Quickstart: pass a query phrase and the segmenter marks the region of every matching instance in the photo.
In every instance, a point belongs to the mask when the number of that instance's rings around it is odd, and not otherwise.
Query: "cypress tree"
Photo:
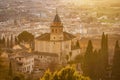
[[[0,45],[2,43],[2,39],[0,37]]]
[[[16,36],[15,39],[15,45],[19,44],[18,38]]]
[[[89,40],[86,51],[84,57],[84,62],[82,68],[83,68],[83,72],[85,76],[89,76],[92,77],[92,69],[93,69],[91,65],[92,61],[93,47],[91,40]]]
[[[101,43],[101,75],[102,79],[107,79],[107,74],[108,74],[107,70],[108,66],[108,35],[105,35],[103,31]]]
[[[93,41],[89,40],[88,45],[86,51],[86,56],[88,54],[89,55],[93,53],[93,47],[92,42]]]
[[[3,37],[2,42],[5,48],[5,37]]]
[[[80,45],[78,40],[76,43],[76,47],[79,48],[80,48]]]
[[[6,45],[8,49],[10,46],[9,38],[7,38],[7,43],[6,44],[8,45]]]
[[[10,42],[10,48],[14,47],[13,46],[13,35],[11,35]]]
[[[11,60],[9,63],[9,68],[8,75],[10,80],[12,80],[13,76],[12,65]]]
[[[5,46],[5,38],[3,37],[4,38],[0,38],[0,42],[2,48],[3,47]]]
[[[103,66],[101,62],[102,58],[101,55],[102,57],[101,52],[101,50],[97,51],[98,50],[95,50],[92,56],[93,56],[92,59],[92,64],[90,65],[94,65],[91,67],[93,67],[92,72],[93,73],[92,78],[94,80],[101,80],[103,75],[101,72],[102,70],[103,72]]]
[[[113,63],[112,70],[112,74],[111,77],[112,75],[112,80],[120,80],[120,51],[119,42],[117,40],[116,43],[114,51]]]
[[[12,79],[15,80],[21,80],[20,77],[16,76]]]
[[[69,54],[70,62],[72,57],[72,52],[70,52]]]
[[[101,43],[101,47],[102,53],[104,52],[106,40],[105,42],[105,35],[103,31]]]
[[[98,72],[99,68],[98,70],[99,65],[98,62],[99,64],[98,59],[99,61],[98,54],[97,50],[95,50],[92,55],[92,61],[91,66],[93,67],[91,79],[96,80],[98,79]]]

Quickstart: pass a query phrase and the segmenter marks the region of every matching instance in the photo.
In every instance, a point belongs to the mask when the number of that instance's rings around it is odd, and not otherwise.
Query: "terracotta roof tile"
[[[50,41],[50,33],[47,33],[43,34],[35,39],[45,41]],[[75,39],[75,36],[69,33],[65,32],[63,33],[64,37],[64,41],[73,39],[74,37]]]

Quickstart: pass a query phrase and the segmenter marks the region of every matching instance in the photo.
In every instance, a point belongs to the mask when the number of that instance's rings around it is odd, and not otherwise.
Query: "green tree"
[[[78,40],[76,43],[76,47],[79,48],[80,48],[80,45]]]
[[[20,77],[16,76],[12,79],[15,80],[21,80]]]
[[[2,40],[0,37],[0,45],[2,41]]]
[[[13,76],[13,72],[11,60],[9,63],[9,67],[8,76],[10,80],[12,80]]]
[[[84,60],[83,62],[84,58],[84,56],[80,54],[76,56],[74,60],[75,63],[79,63],[83,64]]]
[[[19,44],[18,38],[16,36],[15,38],[15,43],[16,45]]]
[[[0,47],[0,57],[2,53],[2,49]]]
[[[3,45],[5,48],[5,37],[3,37],[2,40]]]
[[[99,68],[100,69],[101,64],[100,65],[101,57],[100,57],[101,55],[100,55],[100,51],[94,50],[94,52],[89,57],[88,61],[90,61],[90,65],[84,63],[86,63],[85,57],[81,55],[79,55],[75,58],[75,61],[76,63],[80,63],[82,65],[83,73],[84,73],[84,75],[86,75],[89,76],[92,80],[99,80],[101,77]],[[85,71],[87,71],[87,70],[84,70],[84,69],[86,69],[87,67],[89,67],[88,69],[90,69],[90,66],[92,68],[91,72],[89,72],[90,75],[85,74]],[[90,59],[90,60],[89,59]],[[86,67],[85,67],[86,66]]]
[[[69,55],[66,55],[66,59],[68,63],[69,60]]]
[[[72,53],[71,51],[69,54],[70,61],[71,61]]]
[[[51,76],[51,73],[49,72],[45,73],[42,79],[40,80],[91,80],[87,77],[85,77],[79,74],[74,67],[68,66],[64,68],[61,69],[61,70],[54,72]]]
[[[92,69],[93,69],[91,65],[92,61],[93,47],[91,40],[89,40],[86,51],[84,57],[84,61],[82,67],[84,75],[92,77],[91,76],[92,74],[91,75]]]
[[[50,71],[51,70],[47,70],[42,78],[42,79],[39,80],[52,80],[52,75]]]
[[[10,47],[10,43],[9,38],[7,38],[6,47],[9,48]]]
[[[117,40],[116,43],[114,51],[113,63],[112,68],[112,74],[111,77],[112,75],[112,80],[120,80],[120,49],[119,42]]]
[[[10,42],[10,48],[14,47],[13,46],[13,35],[11,35]]]
[[[107,77],[108,73],[107,71],[108,65],[108,35],[105,35],[103,32],[102,36],[101,45],[101,61],[100,62],[101,66],[100,70],[101,68],[100,72],[101,70],[101,75],[102,79],[107,79],[108,75]]]
[[[95,80],[99,80],[101,77],[100,72],[99,68],[100,70],[100,63],[99,63],[101,60],[99,51],[95,50],[92,55],[92,59],[91,63],[92,69],[93,67],[91,74],[92,72],[91,79]]]
[[[51,72],[53,72],[57,70],[57,68],[58,70],[60,66],[59,63],[53,61],[49,63],[48,66]]]
[[[0,70],[3,66],[2,62],[3,62],[2,58],[0,57]],[[0,55],[1,57],[2,52],[1,47],[0,50]]]
[[[18,40],[21,42],[32,42],[34,39],[34,35],[33,35],[30,33],[26,31],[24,31],[18,35]]]
[[[53,78],[51,79],[56,80],[60,80],[58,74],[57,70],[56,72],[53,73]]]

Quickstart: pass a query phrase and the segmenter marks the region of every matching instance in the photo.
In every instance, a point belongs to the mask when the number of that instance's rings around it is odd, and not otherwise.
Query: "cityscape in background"
[[[120,41],[120,0],[103,0],[97,1],[99,0],[4,0],[0,0],[0,80],[58,80],[69,80],[69,79],[61,77],[60,72],[62,76],[62,68],[69,69],[71,69],[71,66],[74,66],[78,73],[79,79],[74,78],[70,80],[73,80],[120,80],[118,76],[120,73],[119,69],[120,65],[120,45],[119,41]],[[47,74],[47,70],[51,79],[45,77]],[[54,78],[56,74],[60,79]],[[50,76],[49,70],[52,72]],[[68,75],[69,71],[65,74]],[[94,68],[93,71],[90,69]],[[119,74],[116,76],[117,72]]]

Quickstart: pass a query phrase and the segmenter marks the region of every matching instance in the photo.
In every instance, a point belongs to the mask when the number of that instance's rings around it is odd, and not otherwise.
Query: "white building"
[[[11,57],[9,58],[11,58],[14,70],[18,72],[29,73],[31,73],[33,71],[34,67],[34,56],[30,53],[25,52],[21,52],[16,54],[11,55]]]

